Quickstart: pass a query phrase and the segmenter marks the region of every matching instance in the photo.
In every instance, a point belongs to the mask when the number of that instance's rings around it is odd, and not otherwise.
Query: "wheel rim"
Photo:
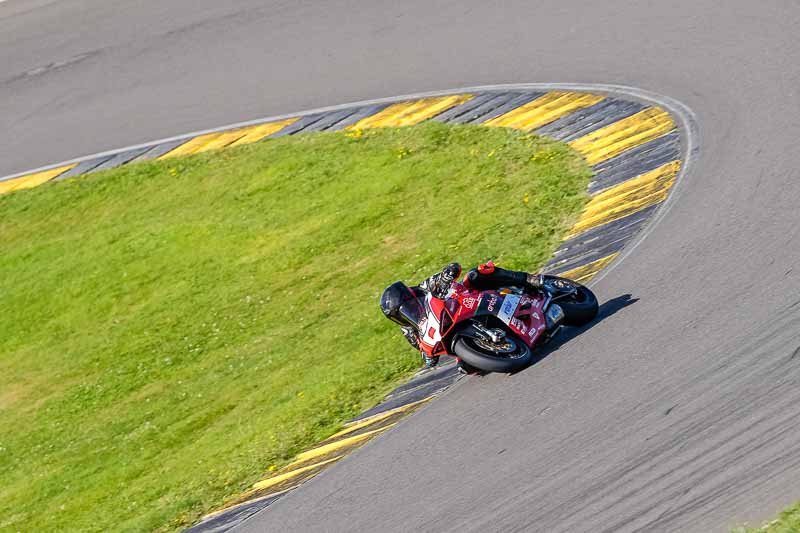
[[[512,360],[521,358],[526,355],[526,350],[518,344],[516,340],[507,336],[502,343],[494,343],[474,337],[466,337],[465,339],[476,348],[487,355],[493,357]]]

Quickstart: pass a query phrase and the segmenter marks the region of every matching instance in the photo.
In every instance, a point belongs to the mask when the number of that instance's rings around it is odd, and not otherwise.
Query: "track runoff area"
[[[693,119],[690,111],[675,101],[626,87],[529,84],[525,85],[482,87],[448,92],[430,93],[356,103],[251,121],[88,156],[1,178],[0,194],[146,160],[163,159],[237,146],[282,136],[316,132],[407,126],[428,120],[520,129],[564,142],[583,155],[594,172],[588,190],[590,198],[581,215],[542,271],[566,277],[586,284],[619,261],[647,232],[645,228],[657,218],[686,169],[696,147],[692,143]],[[220,532],[235,526],[421,408],[457,380],[454,364],[447,364],[434,371],[419,375],[389,394],[383,402],[346,424],[343,430],[297,456],[291,464],[267,476],[222,509],[205,516],[190,532]]]

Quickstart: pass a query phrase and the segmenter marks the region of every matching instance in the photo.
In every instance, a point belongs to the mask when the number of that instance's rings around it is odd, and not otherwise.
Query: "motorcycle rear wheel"
[[[462,361],[475,368],[488,372],[509,373],[518,371],[530,365],[533,360],[533,351],[523,342],[514,336],[509,338],[516,346],[514,351],[509,355],[500,356],[480,347],[471,336],[460,336],[453,345],[453,351]]]
[[[555,281],[568,284],[576,289],[575,294],[569,297],[557,299],[554,303],[558,304],[564,312],[563,324],[567,326],[579,327],[585,325],[594,320],[598,313],[599,309],[598,300],[591,290],[579,283],[568,279],[549,275],[545,275],[545,280]]]

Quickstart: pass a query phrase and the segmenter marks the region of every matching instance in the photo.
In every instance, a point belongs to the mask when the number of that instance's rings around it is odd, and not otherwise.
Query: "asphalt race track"
[[[423,410],[244,523],[240,531],[674,531],[723,531],[742,522],[757,524],[800,497],[800,214],[795,205],[800,196],[800,39],[800,6],[790,2],[514,2],[332,1],[324,2],[56,0],[9,0],[0,4],[0,176],[90,153],[262,116],[390,95],[495,83],[538,82],[605,83],[638,87],[677,99],[693,110],[700,128],[700,151],[690,174],[679,184],[668,211],[643,242],[593,287],[605,305],[602,319],[524,373],[466,379]]]

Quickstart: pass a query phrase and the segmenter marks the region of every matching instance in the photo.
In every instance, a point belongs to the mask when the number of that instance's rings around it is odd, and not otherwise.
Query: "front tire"
[[[465,363],[480,370],[489,372],[510,373],[518,371],[530,365],[533,360],[533,352],[527,345],[515,336],[510,338],[516,345],[515,351],[507,356],[499,356],[487,350],[481,348],[475,341],[474,337],[461,336],[454,343],[453,350],[458,357]]]

